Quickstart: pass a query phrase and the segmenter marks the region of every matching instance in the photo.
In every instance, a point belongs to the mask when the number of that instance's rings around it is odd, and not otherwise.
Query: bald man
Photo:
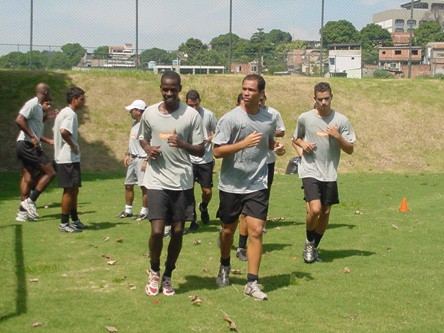
[[[43,151],[41,141],[48,142],[50,141],[43,137],[43,133],[44,127],[43,123],[49,114],[45,114],[45,110],[49,110],[48,106],[42,107],[46,104],[51,101],[50,88],[46,83],[42,82],[36,85],[35,92],[35,97],[26,102],[19,112],[15,122],[20,130],[16,143],[17,151],[17,156],[22,163],[22,178],[20,183],[21,201],[16,219],[23,222],[30,221],[37,221],[38,215],[35,203],[40,195],[47,187],[55,177],[55,172],[48,157]]]

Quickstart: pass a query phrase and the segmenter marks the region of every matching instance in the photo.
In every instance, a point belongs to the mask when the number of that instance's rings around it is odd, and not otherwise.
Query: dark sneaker
[[[310,263],[314,262],[316,258],[315,255],[315,249],[314,242],[310,242],[307,240],[306,240],[304,249],[303,254],[303,258],[306,263]]]
[[[72,221],[72,225],[76,228],[81,230],[89,228],[87,226],[83,224],[80,220],[76,220],[78,221]]]
[[[231,266],[226,266],[220,265],[220,267],[218,275],[216,278],[216,285],[220,287],[224,287],[229,285],[229,278],[230,270]]]
[[[65,224],[60,224],[59,227],[59,231],[64,232],[73,233],[82,232],[82,230],[81,229],[77,229],[74,225],[67,223]]]
[[[199,229],[199,225],[196,221],[192,221],[189,228],[188,227],[188,232],[193,232]]]
[[[243,248],[237,248],[236,252],[236,256],[239,260],[244,261],[248,261],[247,252],[247,250]]]
[[[244,287],[244,291],[245,295],[253,297],[256,301],[268,300],[267,294],[264,293],[261,289],[261,285],[258,284],[256,280],[252,282],[248,282]]]
[[[145,219],[147,219],[147,214],[138,214],[137,216],[133,218],[133,219],[137,221],[141,221]]]
[[[123,212],[119,214],[116,218],[124,218],[133,217],[133,213],[128,213],[125,211],[123,211]]]
[[[201,204],[203,203],[199,204],[199,209],[201,213],[201,220],[203,224],[208,224],[210,221],[209,213],[208,212],[208,208],[203,208]]]

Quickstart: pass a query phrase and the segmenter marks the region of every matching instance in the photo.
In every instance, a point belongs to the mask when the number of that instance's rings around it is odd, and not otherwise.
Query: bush
[[[373,76],[374,78],[383,79],[393,78],[394,77],[393,74],[386,70],[380,69],[378,69],[374,71]]]

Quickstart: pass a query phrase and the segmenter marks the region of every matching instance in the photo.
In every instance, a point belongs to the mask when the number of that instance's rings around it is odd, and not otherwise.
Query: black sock
[[[30,196],[29,198],[34,202],[36,201],[41,193],[41,192],[36,189],[35,189],[31,191]]]
[[[259,282],[259,278],[258,275],[256,275],[248,273],[247,276],[247,278],[248,282],[252,282],[256,281]]]
[[[313,242],[315,235],[315,230],[308,230],[307,228],[306,233],[306,237],[309,242]]]
[[[207,210],[208,204],[209,203],[204,203],[203,201],[200,205],[201,209],[203,210]]]
[[[239,234],[239,248],[241,248],[245,249],[247,244],[248,235],[243,235]]]
[[[68,224],[69,222],[69,214],[62,214],[61,221],[62,224]]]
[[[323,236],[323,235],[316,233],[314,233],[314,240],[315,244],[314,242],[315,247],[318,247],[319,244]]]
[[[176,267],[175,265],[170,265],[169,263],[165,263],[165,271],[163,275],[164,276],[171,278],[172,272]]]
[[[220,258],[220,262],[222,266],[230,266],[230,257],[226,259],[224,259]]]
[[[160,262],[154,263],[155,262],[150,262],[151,267],[151,271],[152,270],[155,272],[159,272],[160,270]]]
[[[72,221],[77,221],[79,220],[77,210],[71,210],[71,217]]]

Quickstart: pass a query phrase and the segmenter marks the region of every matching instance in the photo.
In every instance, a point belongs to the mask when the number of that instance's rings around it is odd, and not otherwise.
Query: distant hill
[[[443,172],[444,166],[443,139],[444,80],[420,80],[328,79],[332,86],[334,95],[333,107],[348,117],[356,131],[357,137],[354,154],[350,157],[342,154],[341,172],[401,172],[406,173]],[[124,107],[135,99],[144,99],[148,105],[162,100],[159,89],[159,77],[148,73],[115,71],[73,72],[0,71],[0,131],[1,135],[0,156],[0,171],[19,171],[15,151],[15,141],[18,131],[14,121],[18,111],[25,101],[32,97],[35,84],[45,80],[52,88],[54,103],[60,110],[65,104],[65,96],[68,88],[75,85],[82,87],[87,93],[87,108],[79,114],[83,170],[98,172],[119,172],[124,170],[122,161],[126,150],[131,119]],[[267,104],[281,111],[286,127],[286,136],[282,140],[287,146],[287,155],[278,159],[277,170],[282,173],[288,160],[293,154],[290,142],[298,115],[313,107],[313,86],[320,78],[282,77],[266,77]],[[241,89],[242,76],[228,75],[183,75],[182,80],[183,90],[181,94],[182,100],[189,89],[198,89],[202,98],[202,105],[214,111],[218,117],[234,107],[236,98]],[[52,122],[46,125],[47,135],[51,135]],[[45,147],[48,152],[52,153],[52,147]]]

